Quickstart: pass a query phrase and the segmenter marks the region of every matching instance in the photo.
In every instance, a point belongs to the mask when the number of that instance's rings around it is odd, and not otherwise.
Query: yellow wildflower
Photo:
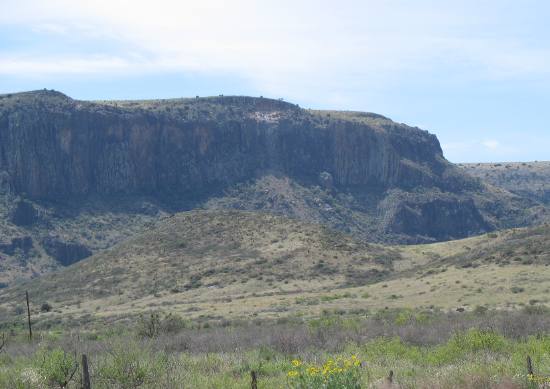
[[[296,377],[298,374],[298,372],[296,371],[289,371],[288,373],[288,377]]]
[[[300,360],[294,359],[296,360],[292,360],[292,364],[293,366],[298,367],[302,365],[302,362]]]
[[[308,368],[308,373],[313,376],[314,374],[315,376],[318,372],[318,369],[316,367],[312,366]]]

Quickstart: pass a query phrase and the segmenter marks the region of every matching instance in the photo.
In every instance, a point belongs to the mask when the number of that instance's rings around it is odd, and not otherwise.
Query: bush
[[[188,327],[188,323],[180,316],[175,314],[170,313],[160,321],[160,332],[165,333],[176,333]]]
[[[153,385],[160,382],[164,374],[168,368],[168,358],[165,354],[161,355],[154,352],[137,344],[125,342],[126,343],[117,344],[110,353],[108,357],[104,359],[97,369],[97,379],[108,387],[128,389],[143,386]]]
[[[395,325],[402,326],[407,324],[411,322],[414,318],[413,312],[409,310],[402,310],[396,316],[394,321]]]
[[[386,361],[394,361],[403,358],[420,363],[424,360],[424,355],[422,351],[419,347],[407,344],[398,337],[392,338],[379,338],[366,344],[365,351],[368,360],[373,360],[385,362]]]
[[[152,338],[157,337],[160,333],[160,326],[161,322],[159,313],[154,312],[149,315],[140,315],[137,326],[137,335],[141,337]]]
[[[464,357],[468,354],[479,352],[500,352],[504,350],[508,344],[505,338],[495,332],[476,329],[471,329],[468,331],[455,334],[447,343],[438,347],[428,355],[428,360],[432,363],[436,365],[452,362]]]
[[[60,348],[56,348],[52,350],[40,349],[35,356],[35,362],[36,370],[28,370],[28,377],[42,377],[51,385],[62,388],[66,388],[69,383],[73,378],[78,368],[78,364],[75,357]]]
[[[52,310],[52,306],[48,303],[46,302],[41,305],[40,310],[42,312],[50,312]]]

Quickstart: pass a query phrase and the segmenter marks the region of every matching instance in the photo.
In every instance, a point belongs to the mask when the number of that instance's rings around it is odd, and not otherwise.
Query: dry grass
[[[547,305],[550,286],[549,227],[514,230],[457,241],[430,245],[391,247],[362,243],[319,226],[267,214],[235,211],[197,211],[176,215],[137,237],[62,271],[4,290],[0,294],[0,312],[5,321],[21,321],[25,289],[30,291],[35,321],[43,327],[61,325],[72,326],[96,322],[127,322],[144,311],[156,310],[176,313],[200,322],[231,320],[273,319],[298,316],[317,317],[327,312],[357,313],[386,308],[410,308],[454,310],[459,308],[472,311],[479,306],[509,310],[524,306]],[[528,261],[507,260],[511,251],[520,252]],[[39,312],[39,308],[45,301],[53,307],[52,312]]]

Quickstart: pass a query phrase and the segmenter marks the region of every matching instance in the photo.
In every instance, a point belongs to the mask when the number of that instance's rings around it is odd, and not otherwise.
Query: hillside
[[[550,161],[535,161],[536,162],[506,163],[481,163],[461,164],[457,165],[465,170],[471,175],[479,178],[495,186],[500,187],[518,195],[536,200],[546,204],[550,204]]]
[[[511,308],[527,304],[549,304],[547,291],[550,286],[550,227],[546,225],[534,228],[513,230],[456,241],[426,245],[389,247],[363,243],[320,226],[268,214],[237,211],[193,211],[166,218],[153,228],[114,247],[59,271],[0,291],[0,313],[8,322],[22,320],[24,290],[30,291],[36,323],[42,327],[62,322],[68,324],[123,321],[148,311],[174,312],[197,321],[257,318],[277,318],[297,315],[316,316],[325,311],[358,312],[386,307],[473,309],[479,305],[500,308]],[[38,313],[40,306],[47,301],[54,311]]]
[[[369,242],[409,244],[457,239],[498,229],[529,225],[541,221],[538,202],[500,188],[490,187],[445,160],[437,138],[432,134],[372,113],[306,110],[287,102],[264,98],[229,96],[138,101],[79,101],[54,91],[42,91],[0,95],[0,287],[68,265],[114,245],[142,230],[147,225],[176,212],[195,209],[267,211],[313,223],[319,223]]]
[[[160,306],[181,311],[200,312],[193,304],[201,301],[224,306],[224,310],[244,310],[244,298],[280,295],[298,295],[303,291],[322,291],[375,282],[389,273],[399,253],[395,249],[360,242],[322,227],[268,214],[237,211],[193,211],[166,218],[155,227],[114,247],[62,270],[1,291],[0,305],[9,312],[15,308],[20,295],[26,288],[34,296],[50,303],[60,312],[78,316],[88,316],[101,309],[101,315],[135,314],[156,306]],[[264,307],[265,313],[278,312],[279,308]],[[250,305],[250,309],[257,310],[257,305]]]

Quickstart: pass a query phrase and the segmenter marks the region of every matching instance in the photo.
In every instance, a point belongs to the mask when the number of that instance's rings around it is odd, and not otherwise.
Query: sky
[[[422,128],[437,135],[447,158],[453,162],[488,162],[550,160],[550,2],[546,0],[361,0],[230,0],[0,0],[0,93],[40,89],[56,89],[76,99],[130,99],[225,95],[245,95],[283,98],[306,108],[356,110],[380,113],[397,121]]]

